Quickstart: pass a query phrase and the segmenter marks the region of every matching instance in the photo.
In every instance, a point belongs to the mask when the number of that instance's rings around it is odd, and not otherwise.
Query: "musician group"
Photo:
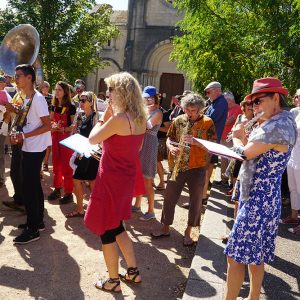
[[[238,204],[235,226],[229,236],[225,252],[228,258],[228,273],[226,299],[236,299],[243,280],[243,266],[248,265],[252,277],[249,299],[258,299],[263,277],[263,265],[274,258],[274,241],[276,237],[280,215],[280,188],[281,178],[291,155],[294,160],[290,166],[289,177],[292,181],[296,169],[299,145],[294,147],[300,126],[298,97],[294,98],[296,106],[293,114],[283,109],[288,92],[277,78],[262,78],[254,82],[252,92],[241,102],[241,107],[235,103],[232,93],[223,94],[221,84],[216,81],[209,83],[205,89],[207,101],[199,94],[187,90],[183,95],[174,97],[169,111],[160,106],[162,98],[155,87],[148,86],[142,91],[136,79],[127,72],[115,74],[105,79],[108,88],[105,100],[99,100],[93,92],[85,91],[85,82],[79,78],[75,83],[75,87],[61,80],[55,84],[53,97],[49,92],[49,85],[46,81],[35,86],[35,69],[30,65],[18,65],[14,75],[17,93],[11,98],[0,80],[0,87],[5,95],[1,98],[0,171],[1,188],[6,185],[3,172],[5,135],[9,137],[11,145],[11,178],[14,189],[13,201],[2,201],[5,206],[21,210],[25,207],[27,217],[24,223],[18,226],[22,231],[14,240],[14,244],[24,244],[37,241],[45,228],[44,219],[44,195],[41,183],[43,171],[47,171],[50,152],[52,153],[53,177],[53,190],[47,197],[49,202],[58,200],[60,204],[73,203],[73,192],[76,198],[76,207],[65,216],[69,218],[78,217],[84,218],[85,226],[101,238],[103,252],[109,275],[107,279],[98,281],[95,285],[100,290],[121,293],[120,281],[137,284],[143,281],[137,265],[133,244],[126,231],[124,221],[131,219],[131,213],[141,213],[141,195],[146,195],[148,202],[148,211],[141,215],[140,221],[155,219],[154,208],[154,178],[159,164],[161,177],[161,154],[158,149],[164,149],[169,169],[166,188],[161,179],[157,191],[165,188],[160,230],[151,232],[152,238],[165,238],[172,234],[171,227],[175,213],[175,207],[186,183],[189,191],[188,222],[183,237],[183,245],[189,246],[194,244],[191,233],[192,228],[200,225],[202,205],[206,204],[212,171],[218,162],[218,157],[210,153],[195,138],[230,145],[244,159],[244,163],[228,162],[222,169],[222,179],[229,178],[234,185],[232,193]],[[64,146],[60,142],[76,132],[88,138],[91,144],[100,145],[98,156],[85,157]],[[294,211],[300,208],[300,192],[294,183],[291,190],[293,197],[293,215],[285,222],[298,225],[298,217]],[[128,267],[126,274],[122,275],[118,272],[119,249],[124,256]],[[83,205],[83,183],[89,186],[91,192],[87,211]],[[248,131],[251,117],[260,114]],[[158,143],[157,134],[160,130],[166,134]],[[293,233],[300,234],[298,226],[292,229]],[[264,182],[259,181],[264,173]],[[98,107],[105,109],[99,112]]]

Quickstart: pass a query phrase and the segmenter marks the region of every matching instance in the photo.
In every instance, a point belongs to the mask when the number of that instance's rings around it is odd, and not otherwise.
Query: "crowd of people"
[[[146,222],[156,218],[154,211],[154,200],[155,190],[165,190],[160,229],[151,233],[152,238],[162,238],[170,236],[177,202],[186,183],[189,193],[189,201],[185,206],[188,210],[188,220],[183,236],[183,245],[188,246],[195,244],[191,234],[192,228],[200,225],[202,206],[206,204],[212,183],[212,174],[219,160],[217,155],[212,155],[195,139],[201,139],[227,146],[240,155],[242,162],[226,158],[220,159],[222,180],[216,184],[229,184],[228,194],[236,204],[234,227],[228,237],[225,251],[228,263],[226,300],[236,299],[244,279],[244,270],[247,265],[250,273],[250,286],[249,299],[259,299],[264,272],[264,264],[273,260],[279,222],[296,225],[288,231],[300,235],[298,212],[300,208],[299,162],[300,102],[300,88],[293,99],[296,107],[289,111],[285,109],[288,91],[278,79],[270,77],[254,80],[252,92],[238,105],[232,92],[223,93],[221,84],[216,81],[210,82],[204,90],[207,100],[199,94],[188,90],[172,98],[170,108],[162,107],[162,96],[154,86],[146,86],[142,91],[136,79],[127,72],[118,73],[106,78],[107,92],[96,95],[90,91],[85,91],[85,82],[81,79],[76,80],[74,86],[62,81],[56,82],[53,95],[49,93],[50,85],[45,81],[35,86],[35,69],[30,65],[18,65],[15,70],[15,94],[11,88],[11,76],[0,76],[0,188],[5,187],[5,145],[10,139],[11,155],[10,175],[14,190],[12,201],[3,201],[4,205],[17,210],[25,210],[28,219],[17,227],[23,230],[14,240],[14,244],[25,244],[38,240],[45,227],[44,218],[44,196],[41,180],[45,171],[53,171],[53,190],[47,197],[48,201],[58,201],[62,205],[73,202],[73,192],[76,199],[76,205],[73,210],[66,214],[66,218],[82,217],[86,227],[101,238],[103,253],[109,275],[108,279],[96,281],[95,286],[103,291],[121,292],[120,280],[137,284],[143,282],[138,268],[132,241],[126,231],[124,221],[129,220],[132,213],[141,212],[142,196],[147,196],[148,210],[140,216],[140,220]],[[85,157],[65,146],[61,142],[75,133],[85,136],[92,145],[98,145],[101,150],[101,158],[93,156]],[[282,175],[287,170],[291,202],[291,214],[286,218],[280,220]],[[128,267],[126,274],[118,274],[119,249],[123,255]],[[90,196],[86,212],[83,203],[85,185],[89,186]],[[167,160],[168,170],[167,180],[162,160]],[[158,186],[153,183],[157,173],[159,178]],[[51,156],[53,169],[48,168]]]

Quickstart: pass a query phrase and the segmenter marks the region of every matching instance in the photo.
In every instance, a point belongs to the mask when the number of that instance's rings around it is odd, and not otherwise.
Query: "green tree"
[[[284,0],[189,0],[175,0],[174,5],[181,11],[185,11],[185,18],[178,24],[183,32],[182,36],[174,38],[174,50],[171,57],[178,62],[178,67],[183,70],[192,81],[196,90],[202,91],[206,84],[214,79],[220,81],[225,89],[229,89],[240,98],[250,91],[254,79],[266,76],[274,76],[280,78],[292,93],[300,85],[299,26],[299,15],[300,1]]]
[[[39,53],[45,78],[52,84],[60,80],[65,80],[73,83],[76,78],[81,78],[85,76],[96,68],[104,65],[100,58],[101,47],[110,39],[118,35],[118,31],[116,27],[110,23],[110,17],[112,13],[112,8],[108,5],[102,5],[95,11],[95,0],[8,0],[8,7],[4,10],[0,11],[0,33],[3,37],[7,31],[16,25],[29,23],[37,29],[40,35],[40,51]]]

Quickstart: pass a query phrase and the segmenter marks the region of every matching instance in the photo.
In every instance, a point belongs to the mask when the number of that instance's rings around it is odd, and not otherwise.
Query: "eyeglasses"
[[[115,90],[114,88],[110,87],[109,86],[108,90],[110,93]]]
[[[88,101],[87,99],[81,99],[78,101],[84,103]]]

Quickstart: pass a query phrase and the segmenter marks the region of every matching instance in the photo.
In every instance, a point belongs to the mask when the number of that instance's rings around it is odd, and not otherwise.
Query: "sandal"
[[[83,217],[85,216],[85,212],[81,213],[77,211],[73,211],[65,215],[66,218],[72,218],[79,217]]]
[[[297,226],[293,228],[289,228],[288,231],[294,234],[299,235],[300,235],[300,225]]]
[[[138,281],[134,280],[140,275],[138,268],[136,267],[131,267],[127,269],[127,273],[124,275],[119,274],[120,279],[126,282],[135,283],[133,284],[138,284],[142,282],[142,280]],[[129,276],[133,276],[132,278]]]
[[[96,288],[101,290],[104,291],[109,292],[120,293],[121,291],[121,289],[117,290],[115,289],[118,288],[120,285],[120,279],[118,278],[109,278],[105,280],[101,279],[96,282],[95,285]],[[111,289],[106,288],[105,285],[106,283],[110,283],[114,284]]]
[[[158,185],[154,187],[157,189],[155,190],[161,190],[159,191],[164,190],[166,189],[164,185]]]

